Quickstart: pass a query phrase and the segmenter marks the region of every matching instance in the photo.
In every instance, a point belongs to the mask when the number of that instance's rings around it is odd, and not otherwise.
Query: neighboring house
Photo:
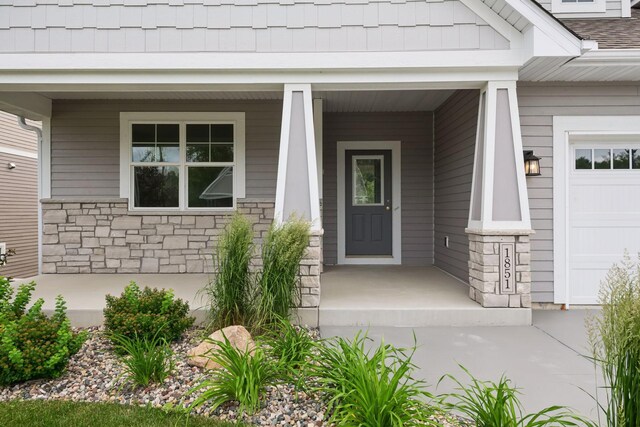
[[[8,264],[0,268],[0,274],[18,278],[32,277],[38,273],[38,216],[37,161],[38,147],[36,133],[19,127],[17,116],[0,111],[0,254],[4,254],[8,248],[15,250],[16,254],[10,257]]]
[[[539,4],[532,0],[135,0],[15,1],[0,4],[0,108],[43,122],[41,197],[43,201],[42,273],[198,273],[211,271],[211,251],[232,210],[245,212],[262,232],[274,218],[280,220],[296,213],[313,222],[314,237],[303,269],[303,307],[317,311],[322,280],[320,264],[395,264],[437,267],[470,284],[470,297],[485,307],[530,307],[532,303],[595,304],[599,280],[624,251],[640,251],[640,12],[627,0],[552,0]],[[540,158],[541,176],[526,177],[523,149]]]

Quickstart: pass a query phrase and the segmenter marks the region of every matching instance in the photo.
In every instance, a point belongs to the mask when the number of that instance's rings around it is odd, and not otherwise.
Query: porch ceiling
[[[452,94],[454,90],[354,90],[350,91],[314,91],[313,96],[324,100],[324,112],[392,112],[433,111]],[[281,100],[284,94],[279,91],[186,91],[164,92],[40,92],[39,95],[56,100],[66,99],[105,100],[122,100],[126,99],[147,100],[159,100],[163,99],[180,100]]]

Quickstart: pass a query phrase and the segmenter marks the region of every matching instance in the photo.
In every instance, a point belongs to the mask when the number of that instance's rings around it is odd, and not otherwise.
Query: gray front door
[[[392,256],[392,189],[391,150],[345,150],[345,228],[346,256]]]

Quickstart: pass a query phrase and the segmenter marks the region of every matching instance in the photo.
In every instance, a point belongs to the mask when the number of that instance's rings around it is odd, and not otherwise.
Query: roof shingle
[[[563,19],[562,22],[584,39],[597,41],[599,49],[631,49],[640,48],[640,9],[631,9],[631,18],[602,18],[580,19]]]

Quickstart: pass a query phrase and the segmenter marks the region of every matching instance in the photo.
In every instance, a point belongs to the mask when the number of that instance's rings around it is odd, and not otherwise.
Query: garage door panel
[[[626,226],[605,226],[597,225],[592,227],[571,227],[570,238],[572,243],[571,248],[571,256],[580,255],[591,255],[592,257],[607,256],[619,256],[624,253],[624,249],[634,252],[640,249],[639,245],[640,239],[640,227],[628,225]]]
[[[567,231],[568,243],[569,302],[573,304],[594,304],[598,302],[598,294],[601,282],[613,264],[620,262],[626,249],[631,253],[640,252],[640,170],[628,169],[597,169],[576,170],[573,166],[569,175],[569,205]],[[607,148],[606,143],[602,143],[598,148]]]

